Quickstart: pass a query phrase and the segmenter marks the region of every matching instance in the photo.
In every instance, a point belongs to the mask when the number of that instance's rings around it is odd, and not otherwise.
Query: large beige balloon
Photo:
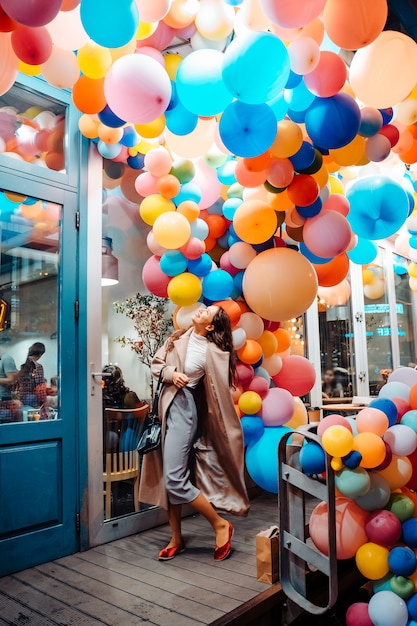
[[[248,266],[243,277],[243,293],[246,301],[253,311],[266,320],[275,321],[285,321],[298,316],[305,312],[316,298],[318,285],[317,275],[311,263],[300,253],[288,248],[275,248],[261,252]]]
[[[365,104],[379,108],[386,108],[397,104],[407,98],[417,82],[417,45],[415,41],[403,33],[392,31],[384,31],[369,45],[357,51],[351,63],[349,76],[350,84],[357,98]]]

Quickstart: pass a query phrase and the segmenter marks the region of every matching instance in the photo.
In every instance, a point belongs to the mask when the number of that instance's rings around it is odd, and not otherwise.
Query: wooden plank
[[[2,593],[8,595],[10,599],[14,600],[17,606],[24,607],[25,611],[27,610],[34,622],[40,626],[46,626],[58,624],[64,624],[70,626],[99,626],[105,622],[96,619],[90,614],[86,614],[68,603],[65,589],[63,589],[56,599],[53,595],[53,591],[48,587],[40,591],[38,583],[41,575],[37,574],[34,568],[13,576],[2,579]],[[24,622],[22,620],[15,622],[18,624],[22,623],[32,624],[27,620]]]
[[[0,624],[9,626],[13,624],[18,625],[18,624],[34,626],[57,626],[57,622],[51,620],[43,614],[40,613],[32,608],[33,605],[28,606],[24,603],[14,599],[7,594],[0,592]]]
[[[143,614],[142,609],[138,611],[138,598],[140,598],[140,606],[144,605],[148,614],[144,616],[159,624],[168,626],[175,623],[180,625],[199,622],[206,623],[224,613],[219,610],[211,609],[186,598],[176,596],[166,589],[162,590],[145,583],[138,585],[137,581],[127,576],[119,574],[108,569],[104,569],[77,556],[71,556],[63,558],[58,562],[66,568],[67,572],[62,572],[63,579],[68,584],[77,585],[95,597],[99,598],[111,596],[112,604],[137,615]],[[156,621],[153,611],[158,612],[158,609],[167,609],[167,620]],[[178,616],[177,621],[173,620],[176,613]],[[193,616],[193,621],[189,620],[188,616]]]

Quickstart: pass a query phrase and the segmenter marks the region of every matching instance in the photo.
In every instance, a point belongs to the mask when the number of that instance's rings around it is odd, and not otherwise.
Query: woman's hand
[[[189,380],[188,376],[183,373],[174,371],[172,375],[172,380],[174,385],[180,389],[184,387],[188,384]]]

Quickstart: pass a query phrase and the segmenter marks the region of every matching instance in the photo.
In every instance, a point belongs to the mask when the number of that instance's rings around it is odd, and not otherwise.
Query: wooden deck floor
[[[169,562],[159,562],[156,557],[169,538],[168,526],[160,527],[70,556],[0,579],[0,626],[93,626],[104,624],[111,626],[134,626],[138,624],[153,624],[161,626],[193,626],[214,624],[238,607],[271,588],[256,580],[255,537],[257,532],[277,522],[277,498],[269,494],[264,494],[252,501],[252,508],[247,518],[233,518],[235,529],[232,558],[217,564],[213,559],[213,537],[204,519],[195,516],[184,519],[184,533],[187,543],[187,551]]]

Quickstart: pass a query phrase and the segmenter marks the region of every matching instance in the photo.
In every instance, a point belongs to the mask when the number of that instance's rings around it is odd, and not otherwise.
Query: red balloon
[[[351,605],[348,609],[346,615],[346,626],[374,626],[374,624],[369,617],[368,604],[363,602],[359,602]]]
[[[391,124],[390,124],[383,126],[380,130],[378,134],[383,135],[389,139],[392,148],[393,147],[398,143],[400,137],[400,133],[397,127]]]
[[[24,26],[19,26],[11,33],[11,41],[13,49],[16,55],[20,60],[29,65],[39,65],[47,61],[51,54],[53,45],[51,36],[45,27],[31,28]]]
[[[13,20],[5,13],[4,9],[0,6],[0,32],[9,32],[13,30],[17,27],[17,23]]]
[[[9,17],[16,22],[25,26],[34,27],[44,26],[53,20],[61,9],[62,0],[2,0],[2,7]]]
[[[314,178],[307,174],[296,174],[287,189],[288,197],[296,206],[308,206],[316,200],[319,194],[320,189],[318,184]]]
[[[311,73],[305,74],[304,81],[308,89],[315,95],[321,97],[329,97],[334,95],[340,91],[344,85],[346,80],[347,74],[346,66],[342,58],[336,53],[329,51],[322,51],[317,65]]]
[[[402,533],[402,528],[401,523],[398,517],[390,511],[386,510],[379,510],[372,513],[367,519],[365,526],[366,533],[370,541],[382,546],[387,547],[394,545],[400,538]]]
[[[281,370],[272,378],[278,387],[283,388],[290,392],[294,396],[303,396],[310,392],[315,383],[316,375],[314,367],[305,357],[294,355],[290,355],[284,359]]]
[[[411,405],[410,401],[408,401],[403,398],[396,397],[390,399],[393,401],[397,408],[398,414],[397,422],[400,422],[401,419],[404,414],[413,408]]]

